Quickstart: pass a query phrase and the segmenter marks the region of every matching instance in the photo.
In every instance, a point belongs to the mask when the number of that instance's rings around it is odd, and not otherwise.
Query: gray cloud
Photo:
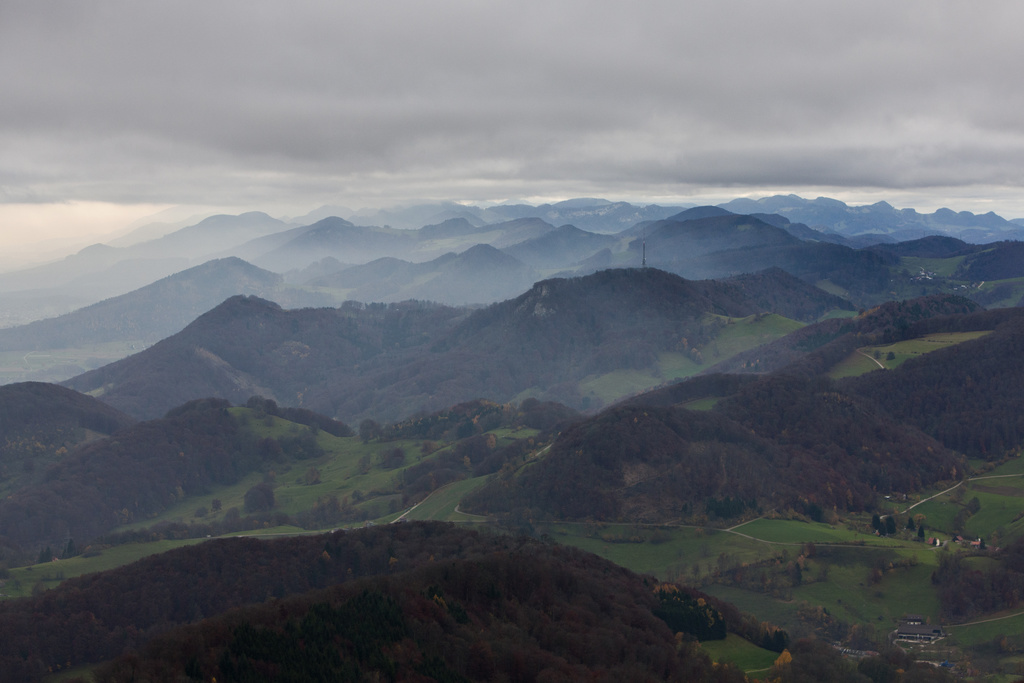
[[[1017,35],[1024,9],[1012,2],[958,5],[923,2],[560,2],[487,3],[464,1],[362,3],[241,1],[213,2],[11,2],[0,6],[0,202],[85,200],[238,205],[340,200],[356,204],[413,197],[486,198],[587,193],[665,196],[708,188],[819,187],[872,190],[998,186],[1004,192],[1024,185],[1024,92],[1014,81],[1024,48]]]

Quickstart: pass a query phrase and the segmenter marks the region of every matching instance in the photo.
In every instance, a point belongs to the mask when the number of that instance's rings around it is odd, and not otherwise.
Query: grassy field
[[[551,524],[538,529],[538,533],[546,534],[559,543],[575,546],[601,556],[637,572],[651,574],[662,580],[676,580],[709,573],[728,562],[752,562],[773,557],[779,550],[759,541],[719,530],[690,527],[641,527],[625,524]]]
[[[489,478],[485,476],[467,479],[447,485],[431,493],[429,497],[410,510],[405,512],[403,518],[412,521],[486,522],[487,518],[456,511],[459,503],[463,497],[483,486]],[[400,513],[389,517],[397,518],[404,513]],[[383,521],[391,521],[386,517]]]
[[[943,277],[950,277],[966,256],[957,256],[945,258],[905,257],[901,258],[901,265],[904,267],[913,275],[923,272],[931,273]]]
[[[823,608],[840,621],[868,626],[884,636],[907,611],[938,617],[939,599],[930,580],[941,552],[909,538],[882,538],[846,527],[789,520],[758,519],[729,531],[684,527],[640,527],[632,525],[556,524],[537,529],[558,542],[585,549],[641,573],[649,573],[661,579],[695,582],[705,591],[733,602],[742,610],[799,634],[809,628],[802,615]],[[783,571],[807,549],[807,543],[814,543],[813,556],[801,558],[801,582],[791,586]],[[726,585],[742,575],[754,585]]]
[[[900,547],[904,544],[894,539],[881,538],[868,533],[821,523],[812,523],[795,520],[778,520],[761,518],[735,528],[736,532],[749,535],[766,542],[796,545],[809,542],[820,543],[840,543],[845,544],[854,543],[884,547]]]
[[[721,399],[721,397],[708,397],[688,402],[683,404],[683,407],[692,410],[704,411],[711,410]]]
[[[774,314],[759,316],[750,316],[743,318],[723,319],[726,323],[716,336],[714,340],[705,346],[703,351],[706,364],[719,362],[740,353],[776,340],[803,327],[803,323]]]
[[[274,484],[275,510],[292,515],[311,508],[322,497],[336,496],[340,501],[347,497],[367,508],[372,517],[381,517],[397,510],[390,510],[395,477],[425,458],[436,457],[440,450],[425,456],[420,452],[421,441],[405,440],[365,444],[357,437],[335,437],[321,430],[315,438],[325,454],[317,458],[268,465],[265,470],[251,473],[233,485],[215,489],[204,495],[191,496],[168,508],[159,515],[139,521],[122,529],[149,527],[158,522],[209,522],[221,519],[233,508],[243,511],[245,491],[262,481],[270,481]],[[233,412],[259,437],[287,438],[297,436],[307,431],[305,427],[274,417],[255,419],[247,408],[232,408]],[[382,453],[401,447],[406,454],[404,465],[391,469],[382,468],[379,464]],[[503,441],[509,441],[510,432],[497,435]],[[220,511],[213,511],[215,499],[220,501]],[[532,431],[522,431],[527,437]]]
[[[0,593],[5,598],[23,597],[30,595],[34,586],[41,583],[45,588],[52,588],[64,580],[82,575],[115,568],[128,564],[144,557],[177,548],[198,543],[206,539],[190,539],[186,540],[168,540],[149,543],[127,544],[98,550],[95,555],[87,557],[83,555],[64,560],[18,568],[10,569],[10,577]]]
[[[588,377],[580,383],[580,392],[585,396],[593,397],[602,405],[607,405],[627,396],[639,393],[664,383],[692,376],[735,355],[772,341],[802,327],[802,323],[774,314],[760,316],[750,316],[743,318],[726,318],[722,316],[708,315],[707,322],[722,325],[712,340],[699,349],[704,362],[697,362],[686,352],[661,352],[656,369],[650,370],[618,370],[597,376]]]
[[[592,400],[596,399],[598,405],[606,405],[614,402],[618,399],[641,392],[673,379],[680,379],[697,373],[698,365],[689,362],[696,369],[684,369],[678,361],[673,360],[669,362],[670,372],[668,376],[660,377],[648,371],[638,370],[616,370],[609,373],[588,378],[580,383],[580,393]]]
[[[824,291],[846,299],[850,297],[848,290],[836,284],[829,280],[825,279],[815,283],[816,286]]]
[[[820,318],[819,320],[842,319],[852,318],[859,315],[858,311],[852,310],[833,309]]]
[[[726,662],[736,665],[745,672],[764,672],[772,666],[779,654],[759,647],[733,634],[728,634],[726,639],[702,642],[701,646],[715,662]]]
[[[1016,611],[1001,615],[992,616],[962,625],[943,627],[957,645],[968,647],[990,642],[998,636],[1016,633],[1024,633],[1024,611]]]
[[[979,290],[984,293],[989,293],[998,288],[1004,295],[1002,298],[988,303],[986,308],[1010,307],[1017,306],[1024,294],[1024,278],[1012,278],[996,281],[989,281],[982,284]]]
[[[948,333],[938,333],[919,338],[886,345],[862,347],[832,368],[828,375],[834,378],[856,376],[879,369],[894,369],[907,360],[934,351],[981,337],[990,333],[985,331],[978,332]]]

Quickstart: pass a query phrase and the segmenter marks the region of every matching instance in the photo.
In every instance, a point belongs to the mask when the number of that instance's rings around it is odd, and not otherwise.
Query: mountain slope
[[[602,249],[608,248],[619,242],[614,236],[597,234],[584,231],[570,225],[565,225],[542,236],[505,248],[506,253],[535,268],[564,268],[590,257]]]
[[[216,395],[239,403],[258,392],[286,405],[299,405],[352,422],[356,418],[399,419],[421,410],[436,410],[482,396],[503,402],[524,394],[582,407],[578,384],[583,378],[616,370],[653,368],[663,352],[685,352],[710,340],[720,327],[705,318],[709,314],[739,318],[766,311],[741,284],[710,281],[692,282],[655,269],[603,271],[585,278],[544,280],[516,298],[481,309],[464,319],[467,311],[423,304],[383,305],[285,311],[264,301],[236,297],[201,317],[184,330],[137,355],[69,380],[66,385],[85,392],[100,391],[102,399],[134,415],[154,417],[193,397]],[[757,297],[811,313],[833,297],[778,275],[763,277],[762,284],[793,292]],[[485,268],[494,269],[485,259],[501,253],[482,246]]]
[[[463,312],[439,306],[414,304],[363,307],[356,304],[338,309],[305,309],[286,311],[276,304],[254,297],[234,296],[196,320],[182,331],[137,354],[64,382],[66,386],[89,392],[99,392],[105,402],[126,407],[128,413],[149,418],[161,416],[172,407],[198,397],[218,396],[240,404],[256,393],[289,405],[306,404],[298,396],[328,383],[334,392],[345,393],[344,384],[333,384],[331,380],[352,381],[355,368],[384,353],[389,358],[406,346],[418,346],[438,337]]]
[[[39,350],[63,348],[114,341],[131,340],[149,344],[175,333],[199,315],[232,295],[241,294],[270,295],[283,282],[280,276],[258,268],[236,258],[229,258],[209,262],[167,277],[135,291],[97,303],[59,317],[35,322],[24,326],[0,330],[0,350]]]
[[[59,461],[77,445],[128,427],[134,422],[132,418],[91,397],[51,384],[35,382],[27,382],[0,386],[0,499],[8,493],[27,484],[42,482],[49,466]]]
[[[0,603],[0,663],[9,681],[35,681],[50,667],[123,657],[98,671],[100,680],[232,679],[248,665],[293,676],[287,680],[359,680],[374,671],[396,680],[489,680],[509,672],[524,680],[580,680],[743,681],[742,673],[730,665],[715,665],[695,646],[679,641],[658,615],[659,597],[650,580],[587,553],[522,538],[485,534],[441,524],[410,523],[325,535],[267,541],[252,538],[220,539],[147,558],[129,567],[72,579],[36,598]],[[732,630],[741,627],[736,609],[713,610]],[[692,591],[716,606],[722,603]]]
[[[409,253],[416,237],[412,232],[385,228],[357,226],[350,222],[337,217],[328,217],[298,232],[289,241],[253,260],[256,264],[277,272],[300,268],[329,256],[345,263],[363,263],[386,256],[401,257]]]
[[[413,263],[392,258],[379,259],[360,266],[354,266],[333,274],[310,280],[309,286],[346,291],[346,298],[362,301],[391,302],[413,299],[434,301],[452,305],[471,303],[488,303],[513,297],[532,285],[537,278],[537,273],[518,260],[486,244],[479,244],[459,254],[449,253],[425,263]]]
[[[308,449],[299,438],[281,438],[271,445],[269,439],[260,439],[229,412],[227,401],[210,399],[191,402],[171,411],[166,418],[126,425],[110,437],[97,439],[75,448],[45,470],[45,477],[25,483],[0,500],[0,545],[38,549],[45,544],[60,548],[71,538],[82,547],[100,535],[120,525],[150,519],[185,497],[208,492],[210,488],[232,484],[259,467],[309,457]],[[351,436],[347,426],[310,413],[291,415],[284,413],[336,435]],[[51,427],[47,435],[58,435],[58,431]]]

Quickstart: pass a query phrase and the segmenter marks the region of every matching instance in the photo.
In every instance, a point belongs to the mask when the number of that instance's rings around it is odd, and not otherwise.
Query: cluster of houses
[[[928,545],[936,547],[942,547],[947,545],[951,542],[976,550],[996,552],[999,548],[986,545],[983,539],[977,538],[973,540],[959,535],[954,535],[951,540],[945,541],[937,537],[930,537],[926,540]]]

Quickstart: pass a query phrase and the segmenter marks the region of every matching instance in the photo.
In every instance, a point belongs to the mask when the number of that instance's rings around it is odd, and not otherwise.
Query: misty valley
[[[1024,221],[943,209],[929,214],[789,195],[691,208],[581,199],[548,205],[423,205],[342,217],[328,207],[289,220],[258,212],[211,216],[190,224],[154,224],[49,263],[0,274],[0,679],[7,681],[541,681],[887,681],[1017,680],[1024,671]]]

